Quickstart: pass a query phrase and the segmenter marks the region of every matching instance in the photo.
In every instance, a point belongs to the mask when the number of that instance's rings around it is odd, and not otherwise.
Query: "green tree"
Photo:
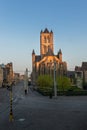
[[[37,84],[39,89],[42,89],[46,91],[47,90],[52,90],[53,84],[53,80],[51,76],[47,75],[40,75],[37,80]]]
[[[57,89],[61,91],[65,91],[71,89],[71,83],[69,78],[64,76],[61,76],[57,77],[57,81],[56,79],[57,85]]]

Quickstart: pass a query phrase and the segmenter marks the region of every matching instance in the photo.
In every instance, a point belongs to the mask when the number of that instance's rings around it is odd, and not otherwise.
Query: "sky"
[[[66,61],[68,70],[74,70],[75,66],[81,66],[81,65],[83,61],[87,61],[87,0],[0,0],[0,64],[4,63],[5,64],[12,62],[13,64],[13,71],[23,73],[26,69],[27,67],[30,72],[32,71],[32,51],[34,48],[36,55],[40,55],[40,31],[45,29],[47,27],[49,31],[53,30],[54,40],[54,53],[57,54],[58,50],[61,49],[62,51],[63,57],[63,61]]]

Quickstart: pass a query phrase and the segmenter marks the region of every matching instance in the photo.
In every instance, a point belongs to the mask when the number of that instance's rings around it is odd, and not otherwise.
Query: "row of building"
[[[11,62],[9,63],[5,64],[7,65],[1,64],[0,65],[0,87],[4,87],[8,85],[12,85],[11,84],[15,82],[13,81],[17,82],[19,80],[20,76],[20,74],[18,73],[14,73],[13,68],[13,63]]]
[[[35,51],[33,48],[32,55],[32,83],[35,84],[36,84],[37,79],[39,75],[43,75],[47,74],[53,76],[54,76],[54,69],[55,71],[55,77],[60,76],[68,76],[70,79],[73,85],[75,85],[79,87],[80,88],[87,88],[87,62],[82,62],[82,67],[76,66],[74,71],[68,71],[67,66],[67,62],[65,61],[63,61],[63,55],[61,49],[58,50],[57,54],[54,54],[54,38],[52,29],[50,32],[46,27],[45,30],[41,30],[40,35],[40,55],[36,55]],[[11,63],[9,63],[5,65],[3,64],[0,65],[0,87],[6,82],[10,84],[14,81],[15,81],[19,80],[20,76],[20,74],[18,73],[14,73],[13,70],[13,64]]]
[[[36,55],[35,50],[32,51],[32,81],[35,85],[38,76],[40,75],[44,75],[47,74],[53,76],[54,74],[54,69],[56,69],[56,76],[68,76],[71,80],[72,84],[74,84],[81,88],[83,87],[83,83],[84,85],[85,86],[86,86],[87,80],[87,62],[83,62],[81,67],[76,66],[74,71],[68,71],[67,68],[67,62],[65,61],[63,61],[62,57],[63,55],[61,49],[59,49],[57,54],[54,54],[54,44],[53,33],[52,29],[50,32],[46,27],[45,30],[41,30],[40,35],[40,55]]]
[[[73,85],[76,85],[77,87],[87,89],[87,62],[82,62],[82,65],[80,66],[75,66],[75,67],[74,71],[67,71],[67,75],[70,79]]]

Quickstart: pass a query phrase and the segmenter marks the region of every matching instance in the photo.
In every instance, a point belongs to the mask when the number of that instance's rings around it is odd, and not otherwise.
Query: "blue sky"
[[[39,55],[40,53],[40,31],[45,29],[47,27],[50,32],[51,28],[54,34],[54,43],[55,55],[60,48],[61,48],[63,55],[63,61],[66,61],[68,66],[68,70],[74,70],[75,65],[81,66],[82,61],[87,61],[87,0],[43,0],[45,1],[39,0],[0,0],[0,63],[2,63],[6,64],[9,62],[13,62],[14,71],[19,72],[24,72],[27,67],[31,72],[32,68],[32,60],[31,53],[32,55],[32,50],[35,49],[35,53]]]

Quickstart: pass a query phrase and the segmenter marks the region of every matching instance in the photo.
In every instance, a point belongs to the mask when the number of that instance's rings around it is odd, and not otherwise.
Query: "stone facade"
[[[81,71],[77,71],[79,70],[75,71],[76,86],[79,88],[83,88],[83,72]]]
[[[85,84],[86,86],[86,90],[87,88],[87,62],[82,62],[82,66],[75,66],[75,72],[76,76],[75,77],[77,82],[79,77],[79,80],[81,80],[81,85],[83,88]],[[81,75],[76,75],[79,74]]]
[[[62,61],[62,52],[60,48],[57,54],[58,55],[54,55],[54,49],[53,36],[53,32],[48,30],[47,27],[43,32],[41,29],[40,36],[40,55],[36,55],[34,49],[32,52],[32,79],[34,84],[36,80],[39,75],[43,75],[47,74],[53,76],[54,74],[54,65],[56,69],[56,76],[62,75],[62,76],[67,74],[67,63]]]
[[[13,63],[11,62],[5,65],[3,64],[1,64],[1,67],[3,71],[3,86],[7,85],[7,82],[9,86],[13,81],[13,77],[14,79],[13,74]]]
[[[0,87],[2,87],[3,79],[3,70],[1,66],[0,67]]]
[[[7,81],[10,83],[14,82],[13,81],[13,66],[12,62],[10,63],[9,63],[4,67],[6,67],[7,75]]]

